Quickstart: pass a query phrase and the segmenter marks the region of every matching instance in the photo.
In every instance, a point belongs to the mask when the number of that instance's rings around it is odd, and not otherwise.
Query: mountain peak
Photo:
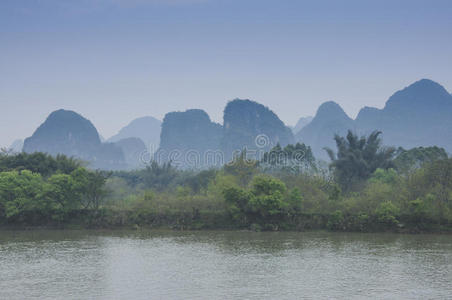
[[[405,88],[394,93],[388,100],[384,109],[387,110],[389,109],[402,110],[413,108],[413,106],[418,106],[426,107],[429,109],[433,109],[436,107],[441,107],[444,105],[452,105],[452,97],[444,87],[438,83],[429,79],[422,79],[417,81]]]
[[[418,87],[425,88],[437,88],[444,89],[444,87],[438,83],[430,79],[424,78],[415,82],[409,86],[407,87],[410,88]]]
[[[40,125],[33,135],[35,137],[40,138],[53,136],[53,138],[57,137],[63,140],[67,138],[67,135],[73,136],[77,139],[78,138],[86,140],[91,143],[100,144],[100,139],[97,130],[92,123],[81,115],[71,110],[58,109],[49,114],[44,123]]]
[[[373,107],[366,106],[361,109],[360,110],[355,120],[355,121],[359,122],[364,121],[371,118],[375,118],[373,117],[378,114],[381,110],[377,108]]]
[[[224,112],[224,116],[228,116],[232,112],[236,113],[240,112],[242,115],[246,115],[255,114],[257,118],[262,114],[270,115],[274,118],[278,118],[276,114],[270,109],[266,106],[257,102],[247,99],[241,99],[237,98],[228,102],[225,108]]]
[[[109,142],[117,142],[123,139],[134,137],[139,138],[145,143],[146,147],[152,147],[152,149],[148,149],[154,151],[157,146],[158,148],[160,137],[161,121],[151,116],[145,116],[133,120],[127,125],[121,129],[117,134],[113,136],[108,139]]]
[[[24,140],[23,152],[44,152],[53,155],[64,154],[68,156],[73,156],[89,162],[93,168],[113,169],[123,167],[124,159],[122,151],[112,144],[102,144],[99,137],[97,130],[90,121],[74,111],[61,109],[52,112],[40,126],[36,130],[31,137]]]
[[[224,110],[224,127],[226,131],[241,128],[245,128],[258,134],[274,130],[283,132],[288,130],[288,129],[282,120],[269,108],[257,102],[246,99],[236,99],[227,103],[227,104]]]
[[[204,110],[198,109],[191,109],[184,111],[180,111],[167,113],[164,117],[161,130],[160,146],[154,157],[160,162],[171,161],[177,166],[184,167],[197,168],[207,163],[208,159],[207,151],[218,149],[222,131],[222,126],[216,123],[212,122],[209,116]]]
[[[443,96],[448,96],[449,94],[445,88],[443,86],[436,82],[432,80],[428,79],[422,79],[420,80],[415,82],[404,89],[402,91],[414,93],[416,93],[419,97],[424,96],[430,96],[434,95]]]
[[[163,123],[174,122],[172,121],[179,122],[195,122],[199,123],[208,122],[206,123],[211,122],[211,120],[209,116],[204,110],[200,109],[189,109],[185,111],[180,111],[170,112],[166,114],[164,118]]]
[[[133,125],[132,126],[140,124],[148,125],[150,123],[155,123],[160,125],[161,122],[157,119],[151,116],[142,116],[144,117],[140,117],[133,120],[127,125],[129,126]]]
[[[328,101],[321,104],[317,111],[315,118],[339,118],[337,117],[345,118],[349,119],[348,115],[345,112],[340,105],[333,101]]]
[[[327,101],[320,105],[314,118],[311,122],[299,131],[296,136],[296,141],[305,143],[310,146],[318,158],[325,159],[327,158],[326,152],[324,151],[324,147],[334,148],[334,138],[335,134],[343,135],[347,134],[347,130],[354,130],[354,122],[344,111],[339,104],[333,101]]]

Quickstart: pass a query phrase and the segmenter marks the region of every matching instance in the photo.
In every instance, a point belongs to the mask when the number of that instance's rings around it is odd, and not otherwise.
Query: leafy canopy
[[[330,167],[333,169],[334,175],[337,181],[341,186],[346,191],[351,189],[358,184],[363,182],[369,178],[378,168],[383,169],[388,169],[394,167],[393,159],[395,152],[395,148],[386,148],[381,146],[380,131],[374,131],[367,137],[363,136],[359,137],[350,130],[345,138],[335,134],[334,138],[337,148],[337,153],[327,147],[326,150],[331,160]]]

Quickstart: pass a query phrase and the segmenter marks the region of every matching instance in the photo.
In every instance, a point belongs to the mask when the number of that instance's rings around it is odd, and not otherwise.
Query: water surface
[[[192,232],[150,231],[47,231],[0,231],[0,299],[49,298],[56,299],[234,299],[367,298],[415,299],[436,298],[443,299],[452,297],[452,235],[416,235],[333,233],[317,232],[293,233],[269,232],[265,233],[208,231]]]

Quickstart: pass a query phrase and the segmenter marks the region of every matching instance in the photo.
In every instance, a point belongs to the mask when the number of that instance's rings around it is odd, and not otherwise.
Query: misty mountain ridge
[[[311,122],[314,117],[312,116],[308,116],[306,117],[302,117],[297,121],[296,125],[292,127],[292,133],[295,135],[303,128]]]
[[[250,100],[235,99],[235,100],[228,102],[224,111],[223,122],[223,134],[221,148],[225,153],[226,160],[230,160],[234,152],[239,151],[245,148],[252,151],[268,151],[279,143],[281,147],[294,142],[294,138],[292,132],[276,114],[266,106]]]
[[[334,142],[333,138],[335,134],[341,135],[345,135],[349,129],[355,130],[354,122],[336,102],[332,101],[329,101],[322,104],[318,109],[316,114],[310,123],[308,124],[297,133],[295,137],[296,141],[302,142],[310,146],[316,156],[323,158],[327,156],[322,154],[324,152],[323,148],[326,147],[334,148]]]
[[[140,138],[134,137],[128,137],[130,138],[125,138],[113,143],[122,150],[125,160],[128,169],[136,169],[143,168],[149,160],[150,155],[146,146],[144,142]]]
[[[131,138],[135,137],[141,139],[149,150],[154,151],[158,148],[160,141],[161,121],[151,116],[145,116],[132,120],[129,124],[124,127],[116,134],[108,139],[107,142],[117,142],[122,139]]]
[[[339,105],[329,102],[322,104],[313,120],[296,135],[296,140],[310,145],[317,157],[326,159],[327,155],[323,149],[325,147],[335,148],[335,144],[332,138],[335,134],[344,135],[349,128],[361,135],[366,135],[375,130],[379,130],[383,132],[382,136],[384,145],[411,148],[421,146],[441,146],[451,153],[452,149],[452,96],[440,84],[428,79],[422,79],[401,90],[394,93],[387,101],[385,107],[381,109],[370,107],[365,107],[361,109],[355,120],[348,117]]]
[[[171,161],[182,168],[187,166],[198,167],[202,165],[208,164],[205,160],[204,154],[210,150],[217,150],[220,144],[222,129],[221,125],[211,121],[209,115],[204,111],[200,109],[190,109],[183,112],[171,112],[166,114],[163,120],[161,133],[159,150],[155,154],[155,159],[160,162],[167,162]]]
[[[12,151],[13,153],[17,153],[22,152],[23,147],[24,143],[25,142],[21,139],[15,139],[11,145],[10,145],[8,149]]]
[[[37,128],[33,135],[25,140],[23,148],[25,152],[41,151],[54,155],[61,153],[88,161],[93,168],[122,169],[142,166],[141,156],[147,147],[146,143],[155,143],[157,134],[160,146],[158,156],[153,156],[160,162],[169,161],[178,162],[181,167],[200,167],[217,166],[230,160],[233,154],[245,148],[250,151],[267,151],[277,144],[283,146],[296,142],[302,142],[311,147],[317,158],[328,159],[324,147],[335,149],[334,134],[345,135],[349,129],[361,135],[377,130],[382,131],[383,144],[390,146],[400,146],[408,149],[420,146],[439,146],[452,153],[452,95],[439,84],[427,79],[422,79],[395,93],[389,98],[383,109],[371,107],[363,107],[355,119],[350,118],[340,106],[333,101],[322,103],[311,121],[307,120],[295,137],[292,132],[276,114],[266,106],[247,99],[236,99],[228,102],[224,110],[223,125],[213,122],[205,111],[198,109],[167,113],[162,123],[154,118],[146,117],[135,119],[122,129],[106,143],[102,143],[95,127],[91,122],[73,111],[59,110],[51,113],[42,125]],[[205,155],[210,152],[222,153],[222,161]]]
[[[28,153],[37,152],[44,152],[53,155],[64,154],[71,157],[75,157],[88,162],[90,167],[104,169],[121,169],[125,167],[125,160],[121,149],[113,144],[101,142],[97,130],[91,122],[74,111],[60,109],[51,113],[44,122],[36,130],[31,137],[27,138],[24,142],[23,151]]]
[[[227,103],[224,112],[223,125],[212,122],[205,111],[197,109],[193,109],[182,112],[172,112],[167,114],[163,120],[162,127],[160,147],[155,157],[157,161],[171,161],[180,167],[187,168],[218,166],[230,161],[234,154],[246,149],[250,151],[267,151],[279,143],[283,145],[293,142],[293,136],[289,128],[268,108],[256,102],[249,100],[236,99]],[[260,137],[259,143],[255,140]]]

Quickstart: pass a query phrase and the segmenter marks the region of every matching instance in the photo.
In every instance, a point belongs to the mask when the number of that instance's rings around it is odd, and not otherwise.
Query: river
[[[0,299],[28,299],[32,298],[55,299],[257,299],[343,298],[350,299],[375,298],[408,299],[443,299],[452,297],[452,235],[417,235],[305,232],[262,232],[192,231],[188,232],[156,231],[31,230],[27,231],[0,231]]]

